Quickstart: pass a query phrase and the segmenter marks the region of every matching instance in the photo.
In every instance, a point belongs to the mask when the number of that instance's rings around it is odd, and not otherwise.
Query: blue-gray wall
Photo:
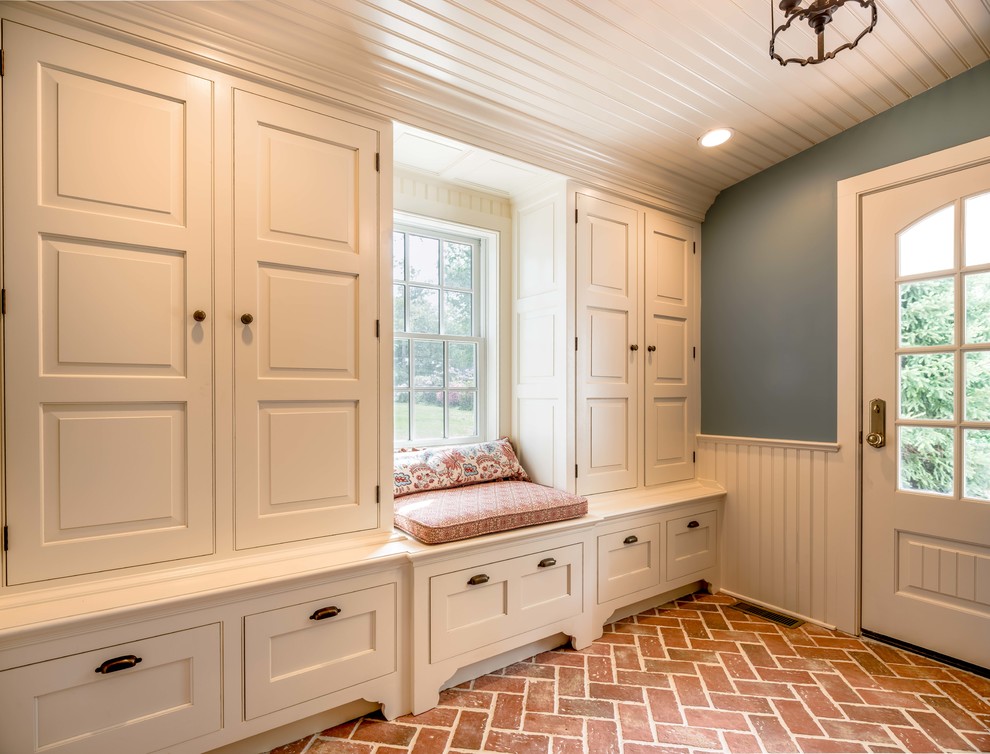
[[[822,441],[836,440],[836,311],[837,181],[990,135],[990,62],[983,64],[723,191],[709,210],[702,228],[702,433],[720,435]]]

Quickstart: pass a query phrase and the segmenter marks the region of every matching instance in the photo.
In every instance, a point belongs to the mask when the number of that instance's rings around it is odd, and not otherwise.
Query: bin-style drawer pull
[[[556,565],[556,560],[551,557],[542,559],[538,564],[538,567],[543,568],[551,567]]]
[[[485,574],[479,574],[471,577],[468,581],[468,585],[478,585],[486,583],[489,581],[489,576]]]
[[[687,528],[696,528],[700,526],[699,522],[696,520],[692,520],[687,524]]]
[[[623,544],[633,544],[638,542],[638,537],[635,535],[629,535],[623,540]]]
[[[331,606],[317,609],[310,617],[311,620],[315,620],[317,621],[334,617],[340,614],[341,611],[339,607],[335,606]]]
[[[116,672],[134,667],[138,663],[142,662],[142,658],[132,655],[128,655],[107,660],[94,670],[96,673],[105,674]]]

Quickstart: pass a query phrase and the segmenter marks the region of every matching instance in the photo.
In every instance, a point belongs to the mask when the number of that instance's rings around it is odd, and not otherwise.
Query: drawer
[[[653,524],[604,535],[598,537],[598,600],[599,604],[660,584],[660,526]]]
[[[78,754],[134,753],[157,751],[221,729],[221,637],[218,623],[86,652],[0,672],[0,697],[3,707],[4,724],[0,728],[0,751],[22,754],[39,751]],[[116,659],[121,670],[102,673],[98,669],[109,670],[108,662]]]
[[[715,510],[669,519],[664,522],[666,550],[666,580],[672,581],[706,569],[715,566],[717,562],[717,514]]]
[[[396,584],[389,584],[332,595],[319,600],[296,604],[246,616],[244,620],[245,681],[245,718],[251,719],[319,697],[394,672],[396,668]]]
[[[582,545],[576,544],[525,556],[489,563],[432,577],[430,583],[431,635],[431,662],[437,662],[580,613],[582,609]]]

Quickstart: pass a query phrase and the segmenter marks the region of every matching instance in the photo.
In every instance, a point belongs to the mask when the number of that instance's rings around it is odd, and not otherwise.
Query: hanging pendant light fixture
[[[771,10],[771,29],[770,56],[783,66],[789,63],[798,63],[802,66],[821,63],[834,57],[843,50],[854,48],[864,36],[872,31],[876,25],[878,17],[877,13],[876,0],[779,0],[778,7],[783,13],[783,22],[778,26],[774,9],[775,0],[770,0]],[[851,40],[840,45],[826,53],[825,36],[825,29],[833,20],[833,15],[847,4],[860,7],[869,12],[869,23]],[[795,22],[806,22],[814,32],[817,43],[817,55],[804,58],[796,57],[783,58],[775,49],[779,38],[786,34]],[[796,33],[787,36],[795,37]]]

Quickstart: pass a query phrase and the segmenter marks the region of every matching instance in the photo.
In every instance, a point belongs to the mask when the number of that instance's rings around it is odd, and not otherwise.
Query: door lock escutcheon
[[[880,448],[884,447],[886,443],[885,436],[885,425],[886,403],[883,399],[872,399],[869,404],[870,422],[870,430],[866,438],[866,443],[875,448]]]

